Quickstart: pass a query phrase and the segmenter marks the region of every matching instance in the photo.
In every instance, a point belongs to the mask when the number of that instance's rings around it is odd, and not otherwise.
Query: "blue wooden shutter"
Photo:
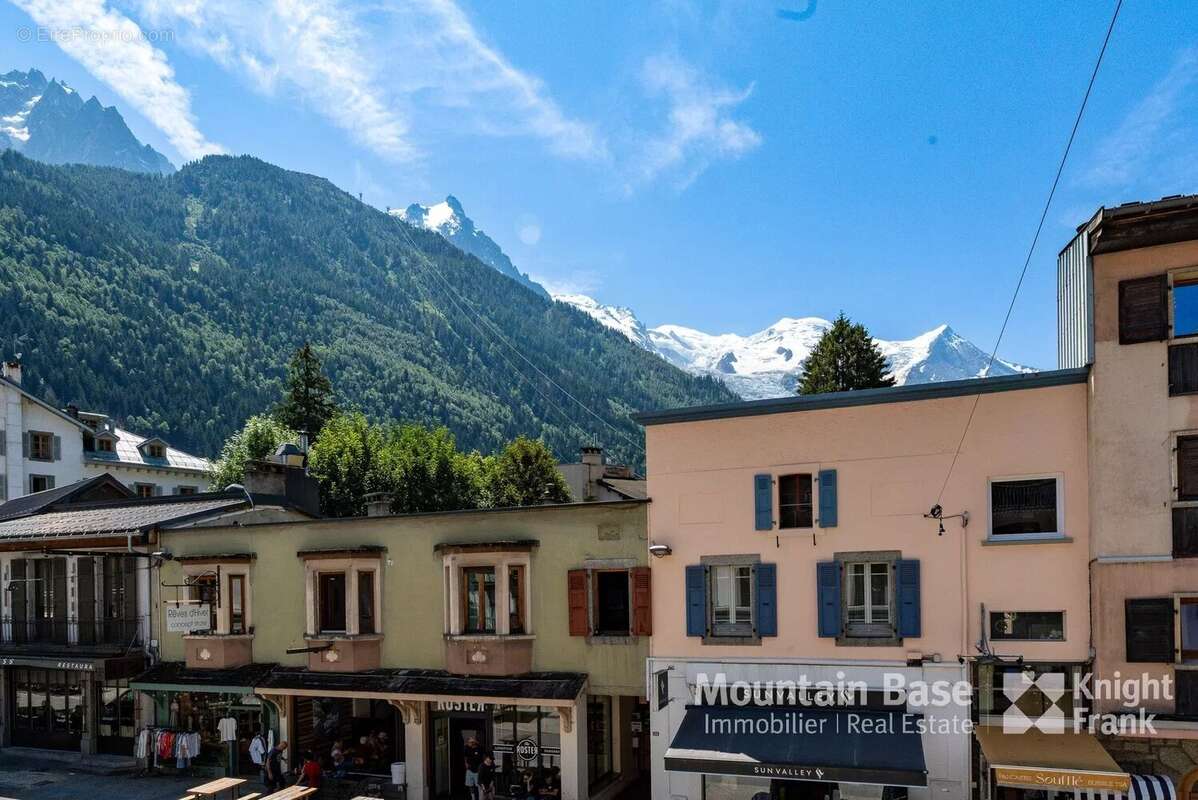
[[[837,562],[819,562],[817,566],[818,616],[819,637],[838,637],[841,633],[841,565]]]
[[[706,636],[706,613],[707,609],[706,590],[707,581],[705,568],[700,565],[686,566],[686,614],[687,636]]]
[[[838,520],[837,483],[837,471],[833,469],[819,471],[818,475],[819,485],[819,527],[823,528],[836,527]]]
[[[756,628],[759,636],[777,636],[776,565],[771,563],[762,563],[755,566],[756,584]]]
[[[754,476],[755,520],[755,530],[773,530],[773,480],[771,474],[759,474]]]
[[[919,560],[901,559],[896,562],[896,602],[898,613],[898,621],[897,632],[900,637],[921,637],[920,564]]]

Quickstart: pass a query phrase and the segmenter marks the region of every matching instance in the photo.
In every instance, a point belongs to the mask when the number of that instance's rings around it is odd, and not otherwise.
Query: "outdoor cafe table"
[[[227,791],[229,799],[234,800],[240,795],[240,787],[246,783],[246,779],[224,777],[187,790],[196,796],[214,798],[219,794]]]
[[[318,789],[298,786],[291,786],[274,793],[261,798],[258,800],[300,800],[316,792]]]

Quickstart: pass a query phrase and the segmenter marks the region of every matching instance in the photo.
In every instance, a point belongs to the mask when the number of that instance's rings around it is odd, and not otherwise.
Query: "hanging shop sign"
[[[211,617],[211,607],[206,604],[166,604],[165,609],[166,630],[170,632],[183,633],[191,633],[210,630],[212,626]]]

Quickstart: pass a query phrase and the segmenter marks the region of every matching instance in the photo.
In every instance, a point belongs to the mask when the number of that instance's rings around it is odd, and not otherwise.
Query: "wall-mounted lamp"
[[[651,555],[657,558],[663,558],[672,554],[672,549],[669,545],[653,543],[649,547],[649,551]]]

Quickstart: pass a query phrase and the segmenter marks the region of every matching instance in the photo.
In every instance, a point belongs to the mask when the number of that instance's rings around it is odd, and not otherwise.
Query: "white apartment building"
[[[143,437],[120,428],[105,414],[56,409],[21,387],[21,362],[9,359],[0,366],[0,502],[66,485],[102,474],[110,474],[139,495],[150,496],[199,493],[208,490],[209,461],[174,448],[158,437]]]

